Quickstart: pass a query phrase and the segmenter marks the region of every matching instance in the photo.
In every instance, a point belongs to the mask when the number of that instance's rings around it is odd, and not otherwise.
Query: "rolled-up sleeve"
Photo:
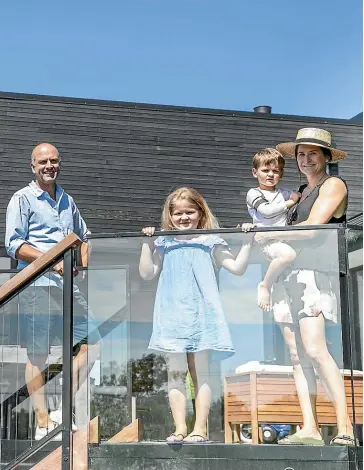
[[[87,237],[88,233],[90,233],[87,228],[86,224],[81,215],[76,205],[72,198],[72,207],[73,221],[74,231],[81,241],[86,242],[87,242]]]
[[[285,201],[280,202],[278,203],[274,201],[270,202],[267,200],[261,192],[254,189],[249,189],[247,196],[247,204],[248,208],[253,209],[262,215],[266,218],[272,218],[284,213],[288,211]]]
[[[28,206],[23,196],[15,194],[11,199],[7,207],[6,220],[5,247],[6,247],[7,254],[16,260],[16,253],[20,246],[26,242],[28,236],[29,214]]]

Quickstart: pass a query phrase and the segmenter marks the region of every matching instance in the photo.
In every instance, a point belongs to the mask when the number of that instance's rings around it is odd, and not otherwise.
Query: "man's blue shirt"
[[[27,244],[44,253],[54,246],[68,235],[73,232],[83,241],[87,241],[87,228],[73,199],[60,186],[56,184],[56,200],[54,200],[33,181],[27,186],[16,192],[12,197],[8,205],[6,219],[6,229],[5,244],[7,252],[11,257],[16,258],[16,252],[23,243]],[[61,277],[54,272],[47,276],[43,276],[34,283],[37,285],[62,285]],[[18,270],[28,265],[26,261],[18,260]]]

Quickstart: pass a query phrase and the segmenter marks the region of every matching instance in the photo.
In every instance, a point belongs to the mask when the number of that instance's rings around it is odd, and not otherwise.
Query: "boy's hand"
[[[240,226],[240,224],[236,227],[241,228],[241,231],[246,233],[250,231],[251,229],[255,227],[255,224],[249,223],[245,223],[241,224]]]
[[[295,192],[291,192],[293,193],[291,194],[289,199],[293,201],[295,203],[297,203],[301,197],[301,193],[294,191]]]
[[[150,237],[154,235],[155,231],[155,227],[146,227],[142,229],[142,233],[145,235]]]

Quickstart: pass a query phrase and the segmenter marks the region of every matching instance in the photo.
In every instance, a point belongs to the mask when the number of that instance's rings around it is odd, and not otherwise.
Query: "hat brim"
[[[320,147],[326,148],[331,151],[332,158],[331,162],[334,162],[346,159],[348,155],[344,151],[313,142],[308,141],[306,142],[298,142],[300,143],[290,142],[282,143],[277,145],[276,148],[282,155],[284,157],[291,158],[295,158],[295,149],[297,145],[312,145]]]

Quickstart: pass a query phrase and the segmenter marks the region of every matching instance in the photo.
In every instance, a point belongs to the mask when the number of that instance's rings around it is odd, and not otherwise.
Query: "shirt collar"
[[[35,181],[31,181],[33,182],[29,183],[29,187],[32,193],[38,198],[39,198],[44,195],[46,197],[50,198],[49,194],[41,189],[36,183]],[[56,203],[58,204],[63,195],[64,191],[62,187],[60,185],[56,184]]]

